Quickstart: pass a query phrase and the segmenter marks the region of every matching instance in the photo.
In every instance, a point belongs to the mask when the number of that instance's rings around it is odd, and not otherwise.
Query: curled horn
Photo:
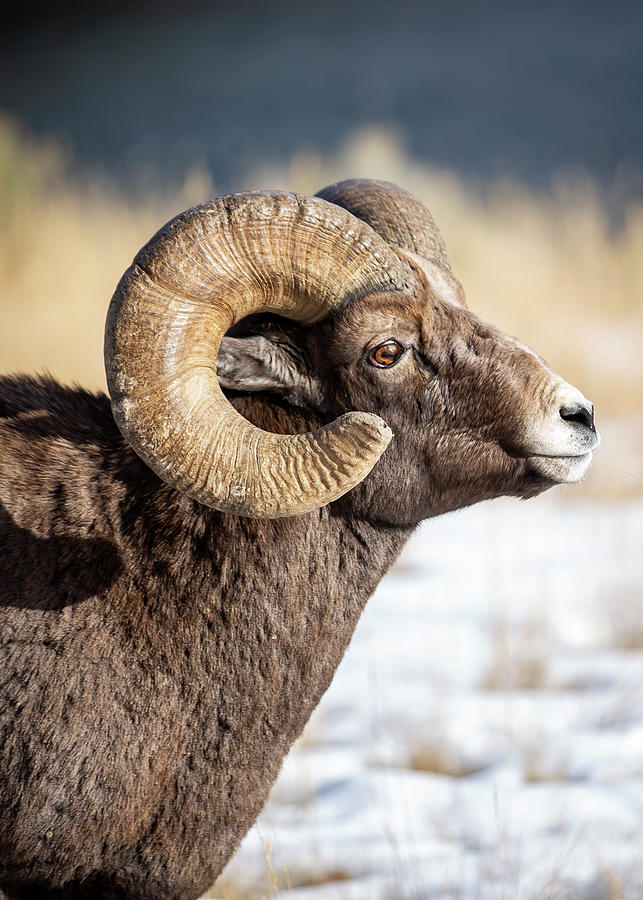
[[[139,253],[117,287],[108,311],[105,339],[105,365],[114,418],[130,445],[161,478],[197,501],[220,510],[258,518],[274,518],[299,514],[325,505],[351,489],[365,477],[387,447],[392,433],[377,415],[351,411],[315,432],[293,435],[272,434],[255,427],[237,413],[221,391],[216,374],[217,355],[223,335],[235,322],[254,312],[274,312],[307,324],[319,321],[354,298],[378,291],[405,290],[413,276],[407,266],[367,224],[323,199],[279,192],[259,192],[223,197],[182,213],[161,229]]]
[[[462,287],[452,273],[443,238],[429,210],[410,193],[390,182],[365,179],[349,179],[329,186],[319,191],[316,195],[347,210],[369,225],[401,256],[420,270],[437,293],[451,302],[466,306]]]
[[[447,271],[451,270],[443,238],[429,210],[411,194],[391,182],[365,179],[348,179],[329,186],[318,192],[317,196],[346,209],[369,225],[391,245],[413,253],[440,266]]]

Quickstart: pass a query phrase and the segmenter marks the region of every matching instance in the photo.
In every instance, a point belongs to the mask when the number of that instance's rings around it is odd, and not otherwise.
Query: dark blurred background
[[[102,167],[124,184],[154,174],[173,181],[195,162],[207,164],[219,189],[237,188],[244,172],[261,162],[278,161],[310,146],[323,153],[334,152],[358,125],[394,125],[413,156],[433,165],[450,168],[475,183],[509,174],[534,187],[547,188],[554,173],[581,170],[624,193],[641,192],[638,172],[643,169],[643,3],[632,0],[543,0],[520,1],[430,0],[292,2],[178,3],[88,3],[28,2],[3,4],[5,22],[0,50],[0,107],[38,135],[53,135],[64,141],[79,166]]]

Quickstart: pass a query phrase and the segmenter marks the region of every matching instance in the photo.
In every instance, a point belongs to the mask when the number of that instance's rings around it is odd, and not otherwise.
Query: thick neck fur
[[[350,497],[306,516],[266,521],[224,515],[197,505],[159,481],[125,445],[113,424],[106,399],[34,382],[27,388],[0,380],[0,414],[12,418],[3,436],[10,449],[0,475],[0,539],[14,550],[0,562],[0,613],[9,648],[1,666],[15,669],[20,699],[0,724],[1,770],[28,758],[48,767],[57,785],[74,784],[74,795],[59,787],[43,805],[25,791],[20,805],[0,792],[0,820],[10,828],[0,839],[16,843],[17,855],[35,852],[34,879],[89,879],[75,894],[68,883],[63,896],[131,896],[162,897],[193,897],[211,883],[259,812],[285,755],[328,686],[370,594],[396,558],[411,530],[369,522],[353,514]],[[235,404],[246,417],[275,431],[300,431],[318,423],[302,421],[299,413],[255,399],[236,397]],[[55,708],[68,727],[43,737],[33,726],[44,710]],[[30,644],[28,670],[18,648]],[[96,893],[98,884],[111,886],[112,892]],[[14,832],[9,807],[21,824]],[[102,878],[94,883],[92,874],[101,866]]]

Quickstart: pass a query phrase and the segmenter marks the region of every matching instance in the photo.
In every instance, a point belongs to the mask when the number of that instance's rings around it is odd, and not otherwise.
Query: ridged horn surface
[[[120,429],[133,448],[159,476],[190,497],[219,510],[260,518],[291,516],[323,506],[350,490],[366,476],[390,442],[391,430],[377,415],[349,412],[312,434],[278,435],[258,429],[238,414],[222,393],[215,373],[220,340],[233,323],[254,312],[274,312],[307,324],[319,321],[351,300],[372,292],[407,290],[414,275],[372,228],[341,208],[322,199],[278,192],[257,192],[220,198],[182,213],[161,229],[139,253],[117,286],[108,311],[105,339],[105,363],[113,413]]]
[[[365,179],[348,179],[329,186],[321,190],[316,195],[347,210],[369,225],[390,245],[401,248],[438,265],[447,272],[451,271],[443,238],[429,210],[411,194],[391,182]]]

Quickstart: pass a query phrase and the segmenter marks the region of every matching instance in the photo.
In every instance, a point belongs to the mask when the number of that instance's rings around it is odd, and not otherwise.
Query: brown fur
[[[421,519],[501,494],[532,496],[550,485],[532,474],[521,444],[521,429],[532,405],[540,403],[551,373],[535,356],[504,344],[501,336],[469,311],[428,297],[378,296],[357,301],[335,318],[306,329],[270,317],[245,324],[221,349],[220,367],[237,408],[251,421],[275,432],[303,431],[350,409],[378,412],[394,430],[394,441],[366,480],[339,501],[305,516],[267,521],[226,515],[198,505],[159,480],[125,443],[112,420],[108,400],[43,379],[0,378],[0,723],[0,884],[9,898],[175,898],[196,898],[211,884],[259,813],[285,755],[330,682],[367,599]],[[369,347],[392,336],[406,344],[408,352],[392,370],[375,369],[365,361]],[[260,391],[256,394],[256,361],[247,360],[263,346]]]

